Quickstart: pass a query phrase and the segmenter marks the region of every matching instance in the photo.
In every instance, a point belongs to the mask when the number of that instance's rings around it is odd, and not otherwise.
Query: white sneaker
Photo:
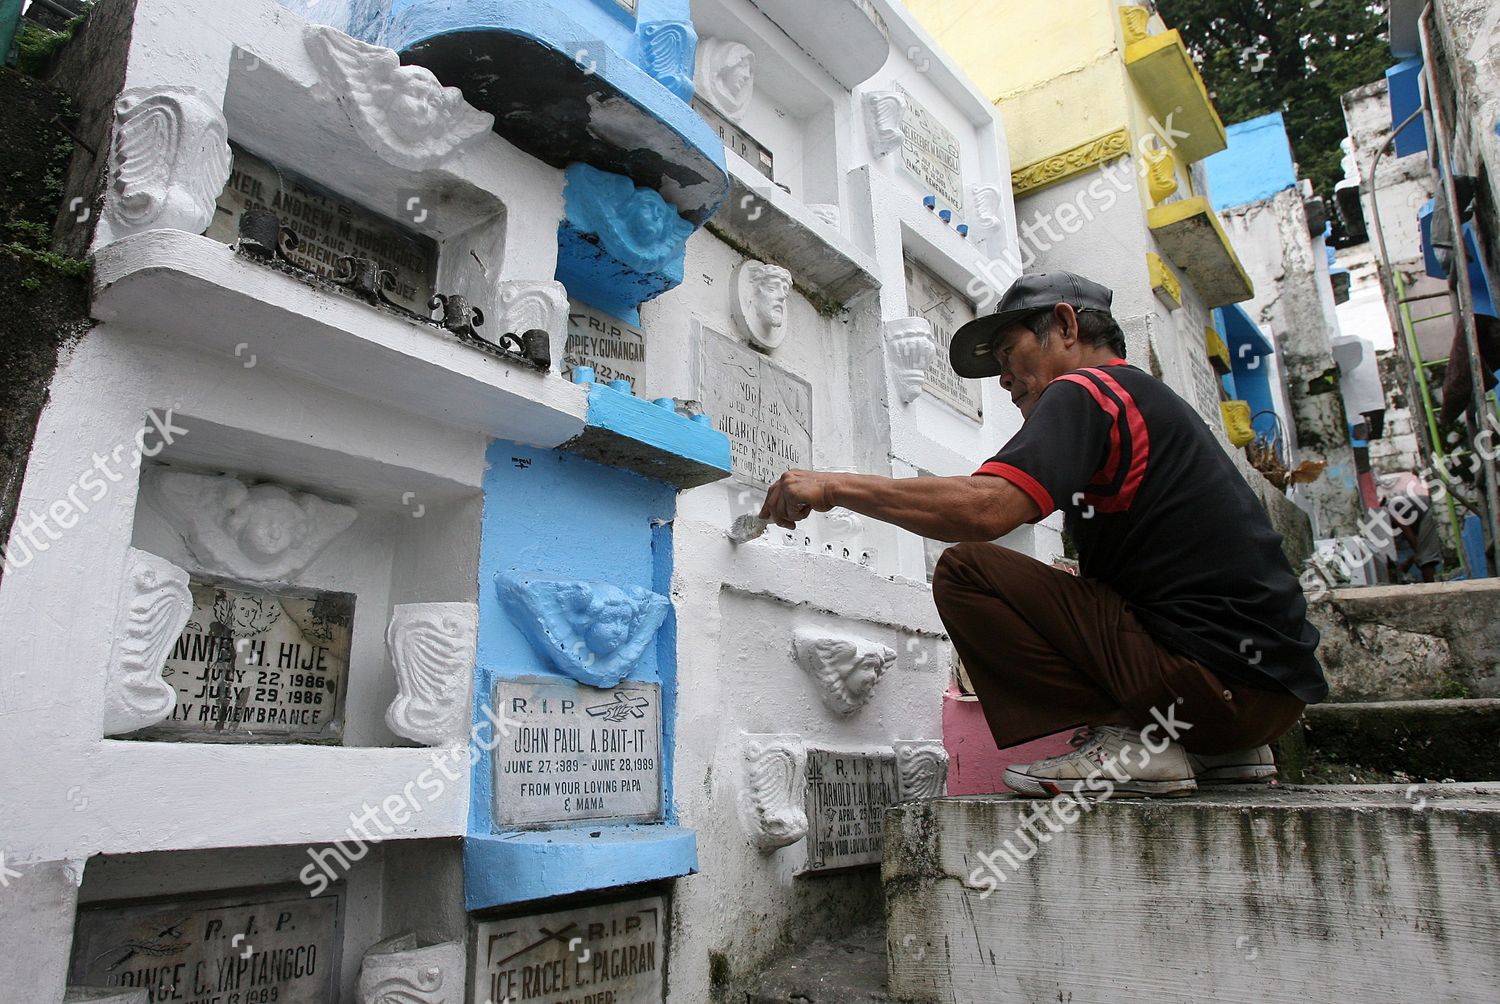
[[[1188,759],[1197,781],[1207,783],[1249,783],[1268,782],[1275,779],[1278,773],[1271,748],[1267,744],[1254,749],[1215,755],[1204,755],[1188,754]]]
[[[1066,793],[1104,798],[1116,793],[1162,797],[1182,796],[1195,791],[1197,786],[1186,752],[1179,744],[1165,739],[1148,747],[1137,730],[1120,726],[1096,726],[1074,735],[1075,751],[1023,765],[1013,765],[1003,773],[1004,783],[1019,794],[1032,797],[1049,797]]]

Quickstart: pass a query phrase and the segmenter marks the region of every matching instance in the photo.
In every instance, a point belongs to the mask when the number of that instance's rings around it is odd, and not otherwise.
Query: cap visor
[[[995,343],[1002,331],[1035,311],[1031,309],[1019,309],[984,316],[961,326],[951,339],[949,356],[951,367],[962,378],[976,379],[999,375],[1001,366],[994,354]]]

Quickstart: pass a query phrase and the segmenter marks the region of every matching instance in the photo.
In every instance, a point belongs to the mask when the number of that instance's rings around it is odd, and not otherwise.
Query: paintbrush
[[[747,543],[756,539],[763,535],[770,523],[754,514],[746,513],[735,518],[726,534],[731,542],[737,545]]]

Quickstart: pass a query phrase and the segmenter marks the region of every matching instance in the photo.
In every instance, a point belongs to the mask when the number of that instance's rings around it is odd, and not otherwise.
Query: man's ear
[[[1056,331],[1061,337],[1063,348],[1071,348],[1079,339],[1078,319],[1077,314],[1072,305],[1065,303],[1060,303],[1055,308]]]

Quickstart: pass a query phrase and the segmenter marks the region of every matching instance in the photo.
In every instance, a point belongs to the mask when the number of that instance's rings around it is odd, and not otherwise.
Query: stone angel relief
[[[637,585],[623,588],[605,582],[543,579],[524,574],[498,576],[497,587],[511,617],[537,651],[557,670],[582,683],[599,688],[613,687],[632,672],[665,618],[669,606],[667,598]]]
[[[831,634],[803,628],[794,634],[794,650],[799,662],[818,684],[821,696],[826,706],[840,715],[852,715],[871,699],[879,679],[896,662],[896,653],[888,647],[853,635]]]
[[[146,480],[146,497],[182,538],[189,552],[205,571],[255,583],[288,581],[352,523],[358,515],[356,509],[268,483],[249,486],[233,476],[200,474],[160,469]]]
[[[324,90],[341,103],[362,139],[378,157],[395,166],[409,170],[424,170],[493,128],[493,116],[469,106],[458,87],[444,87],[428,69],[414,65],[403,66],[395,51],[362,42],[328,26],[308,25],[304,38],[307,51],[322,75]]]

